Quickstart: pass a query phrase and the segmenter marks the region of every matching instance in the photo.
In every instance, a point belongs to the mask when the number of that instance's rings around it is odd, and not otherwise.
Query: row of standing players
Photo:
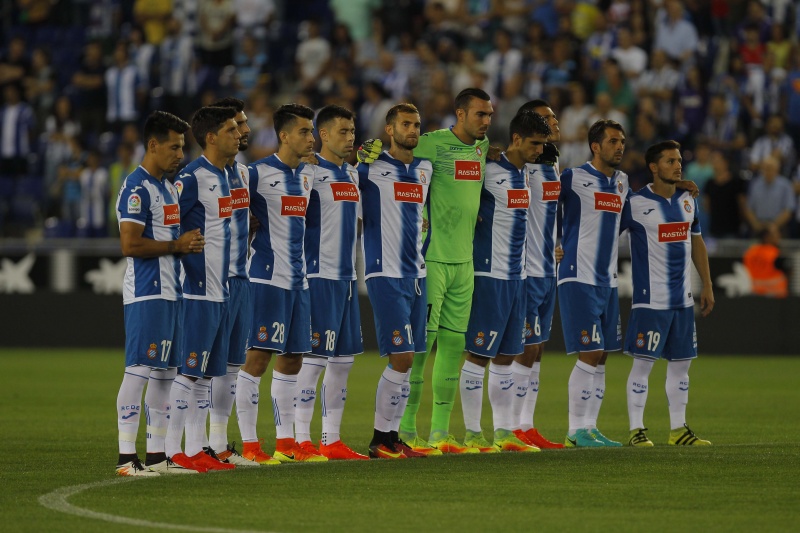
[[[556,290],[555,245],[556,203],[563,200],[565,262],[558,272],[568,352],[581,352],[570,382],[570,428],[566,446],[609,445],[594,423],[605,386],[598,381],[607,352],[619,348],[620,331],[616,286],[616,239],[628,187],[624,174],[615,171],[625,147],[620,125],[605,120],[589,133],[593,161],[559,176],[557,165],[558,120],[545,101],[527,103],[510,125],[512,145],[495,161],[486,162],[492,106],[483,90],[467,89],[456,98],[457,125],[420,137],[420,117],[414,105],[398,104],[386,116],[389,151],[362,154],[371,162],[352,167],[344,161],[353,150],[354,115],[343,107],[327,106],[316,117],[322,148],[313,165],[302,162],[313,155],[313,110],[292,103],[278,109],[274,124],[281,143],[277,154],[246,167],[234,161],[239,150],[246,149],[249,129],[241,100],[225,99],[195,113],[191,126],[204,154],[181,171],[173,186],[163,176],[178,169],[187,123],[167,113],[155,112],[145,124],[146,154],[141,166],[124,181],[117,204],[123,253],[129,258],[125,281],[126,367],[117,402],[120,452],[116,474],[145,476],[284,462],[368,458],[343,444],[339,434],[349,371],[362,346],[354,267],[358,217],[362,219],[367,286],[374,313],[381,355],[390,359],[377,387],[371,457],[398,458],[454,453],[538,451],[539,447],[562,447],[543,438],[533,427],[539,361],[550,331]],[[685,351],[686,311],[645,316],[637,326],[649,336],[645,351],[639,334],[627,351],[636,356],[631,377],[641,419],[651,361],[662,355],[687,371],[679,380],[681,393],[688,392],[688,362],[697,352]],[[277,442],[273,458],[264,453],[256,433],[260,381],[274,351],[277,355],[271,390]],[[416,435],[416,420],[425,361],[435,342],[439,345],[434,366],[432,431],[428,442]],[[493,445],[482,438],[480,416],[485,368],[491,359],[488,389],[495,427]],[[706,313],[713,305],[705,250],[694,256],[699,231],[693,221],[689,248],[705,284],[701,300]],[[319,448],[312,446],[309,429],[319,377],[322,372],[322,437]],[[450,411],[460,387],[467,435],[462,445],[449,432]],[[146,383],[147,457],[143,466],[134,449]],[[227,442],[227,424],[235,398],[243,446],[241,454]],[[592,216],[581,212],[581,189],[572,187],[575,175],[591,178]],[[666,248],[687,247],[689,223],[664,222],[684,238],[672,237]],[[632,410],[632,444],[651,443],[645,435]],[[683,422],[678,443],[701,443]],[[666,149],[656,154],[657,186]],[[469,352],[459,378],[458,369],[465,346]],[[662,207],[659,220],[677,215]],[[248,212],[258,221],[250,235]],[[675,168],[668,181],[675,193]],[[208,413],[212,416],[208,438],[205,430]]]

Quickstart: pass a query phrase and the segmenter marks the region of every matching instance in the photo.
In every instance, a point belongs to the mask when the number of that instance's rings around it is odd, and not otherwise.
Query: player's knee
[[[389,361],[391,366],[394,371],[402,373],[408,372],[411,368],[413,363],[413,353],[409,352],[408,353],[390,354],[389,357]]]
[[[500,366],[507,366],[512,364],[516,356],[508,355],[498,355],[492,360],[493,364]]]
[[[270,353],[262,350],[252,349],[246,353],[246,361],[242,368],[247,373],[255,377],[260,377],[265,373],[270,361]]]
[[[485,368],[488,364],[490,360],[489,358],[478,355],[470,352],[468,352],[466,356],[466,360],[481,367]]]

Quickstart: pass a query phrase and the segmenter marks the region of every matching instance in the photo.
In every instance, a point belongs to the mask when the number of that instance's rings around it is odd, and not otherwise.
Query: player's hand
[[[199,228],[187,232],[181,235],[176,242],[176,252],[184,254],[193,253],[199,253],[203,251],[205,243],[204,237],[201,233]]]
[[[694,199],[699,196],[700,192],[699,188],[696,183],[690,180],[680,180],[676,185],[677,188],[689,191]]]
[[[557,264],[560,263],[564,256],[564,252],[562,247],[558,245],[555,249],[555,260]]]
[[[503,151],[503,149],[499,147],[490,145],[487,151],[487,160],[497,161],[500,160],[501,155]]]
[[[306,164],[313,165],[318,165],[319,161],[314,153],[312,153],[312,154],[301,159],[301,162]]]
[[[382,141],[379,139],[368,139],[357,149],[357,159],[359,163],[364,163],[368,164],[374,162],[380,154],[382,150]]]
[[[704,317],[708,316],[714,308],[715,301],[713,293],[711,286],[706,287],[704,286],[701,292],[700,303],[701,311],[701,315]]]

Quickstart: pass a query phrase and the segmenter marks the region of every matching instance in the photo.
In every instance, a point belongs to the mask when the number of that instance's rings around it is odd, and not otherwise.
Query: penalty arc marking
[[[113,523],[145,528],[206,533],[272,533],[261,530],[248,530],[166,523],[127,517],[94,511],[76,506],[67,501],[70,497],[85,491],[139,480],[128,478],[116,478],[118,479],[107,480],[91,483],[62,487],[39,497],[38,502],[46,508],[71,515]]]

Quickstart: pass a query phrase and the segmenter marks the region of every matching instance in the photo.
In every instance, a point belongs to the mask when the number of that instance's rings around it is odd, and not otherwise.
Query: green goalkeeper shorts
[[[460,333],[465,333],[467,329],[470,315],[474,283],[474,273],[473,262],[451,264],[435,262],[426,262],[426,281],[428,294],[427,317],[427,331],[436,332],[441,327]]]

